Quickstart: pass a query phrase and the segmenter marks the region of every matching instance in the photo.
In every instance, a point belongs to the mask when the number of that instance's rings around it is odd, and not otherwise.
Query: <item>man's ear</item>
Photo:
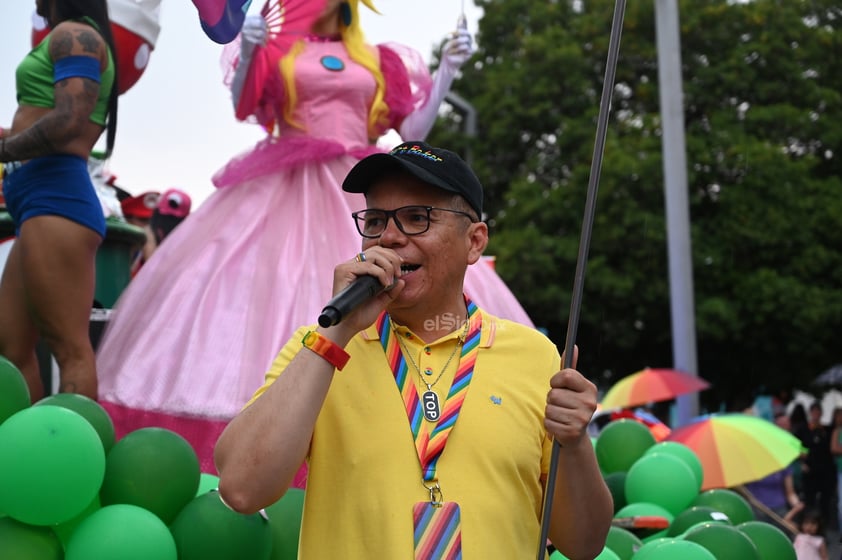
[[[480,259],[486,248],[488,243],[488,227],[486,223],[482,222],[479,222],[470,224],[465,241],[468,245],[468,264],[471,265],[475,263]]]

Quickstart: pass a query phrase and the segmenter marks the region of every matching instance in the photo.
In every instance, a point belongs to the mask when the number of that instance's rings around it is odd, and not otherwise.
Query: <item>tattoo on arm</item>
[[[102,44],[102,39],[97,33],[92,30],[84,30],[76,33],[75,38],[77,42],[81,45],[83,51],[87,53],[99,54],[101,52]]]
[[[50,134],[45,130],[50,124],[43,122],[47,119],[39,119],[29,128],[7,139],[4,143],[2,155],[2,161],[7,162],[25,160],[57,152],[58,151],[50,138]]]
[[[73,44],[74,43],[72,34],[66,29],[62,28],[56,28],[52,33],[50,39],[49,54],[53,61],[62,58],[63,58],[72,54]]]
[[[3,161],[25,160],[44,155],[60,152],[65,145],[78,137],[79,132],[87,123],[96,105],[101,85],[93,80],[78,77],[64,79],[54,85],[54,108],[35,122],[32,126],[11,138],[6,139],[2,156]],[[75,30],[60,25],[54,30],[50,40],[50,56],[54,61],[72,55],[101,55],[104,42],[97,33],[86,26]]]

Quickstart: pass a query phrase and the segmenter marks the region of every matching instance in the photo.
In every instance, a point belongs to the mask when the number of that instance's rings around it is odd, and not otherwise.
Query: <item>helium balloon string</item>
[[[563,368],[571,367],[580,312],[586,266],[595,212],[597,193],[605,146],[607,126],[614,83],[626,2],[622,0],[616,0],[610,35],[608,54],[599,110],[593,158],[591,168],[584,216],[580,239],[565,345]],[[544,560],[546,556],[546,546],[558,465],[560,448],[558,441],[553,441],[551,457],[545,492],[541,531],[538,546],[538,560]]]

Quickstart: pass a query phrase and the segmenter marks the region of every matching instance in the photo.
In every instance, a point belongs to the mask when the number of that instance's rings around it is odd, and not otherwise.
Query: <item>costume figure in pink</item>
[[[217,190],[182,222],[132,281],[117,304],[98,353],[100,400],[115,422],[118,437],[145,426],[170,428],[189,440],[199,455],[203,472],[216,473],[212,460],[213,447],[223,428],[263,383],[264,375],[282,346],[300,324],[314,323],[332,294],[332,271],[336,262],[355,257],[361,246],[350,212],[365,208],[363,196],[342,192],[341,182],[358,159],[379,150],[372,142],[369,115],[377,84],[372,72],[352,59],[343,39],[309,35],[297,44],[294,64],[296,99],[290,121],[281,117],[287,93],[276,64],[262,84],[245,83],[242,95],[252,93],[257,101],[248,113],[269,128],[274,123],[272,133],[246,153],[231,161],[213,177]],[[442,100],[419,53],[396,45],[376,46],[388,116],[375,132],[399,129],[413,114]],[[481,262],[469,269],[464,292],[492,314],[530,325],[531,321],[491,266]],[[356,17],[356,0],[351,0],[352,13]]]

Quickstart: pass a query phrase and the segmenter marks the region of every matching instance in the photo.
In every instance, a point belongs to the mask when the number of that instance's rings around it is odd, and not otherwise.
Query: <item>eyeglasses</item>
[[[476,221],[472,215],[458,210],[418,205],[409,205],[392,210],[366,209],[352,213],[358,232],[365,238],[379,238],[387,227],[388,221],[391,217],[400,231],[408,236],[420,235],[429,230],[431,219],[431,211],[437,211],[448,212],[468,217],[472,223]]]

